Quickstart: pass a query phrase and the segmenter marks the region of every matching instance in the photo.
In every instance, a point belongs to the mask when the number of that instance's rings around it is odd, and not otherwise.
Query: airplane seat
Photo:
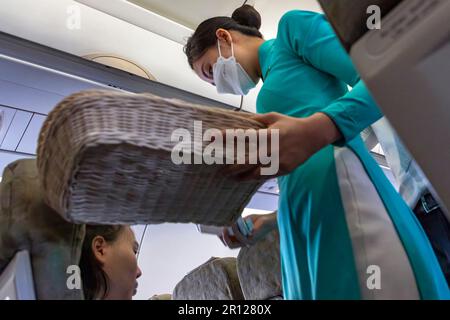
[[[71,282],[70,266],[77,266],[81,255],[81,250],[85,232],[85,226],[72,224],[66,221],[44,203],[42,191],[38,177],[35,159],[24,159],[13,162],[5,168],[0,186],[0,275],[6,272],[8,265],[12,265],[18,254],[29,253],[35,294],[38,300],[79,300],[84,298],[81,286]]]
[[[237,271],[243,293],[246,300],[279,300],[283,299],[281,280],[281,271],[280,256],[279,235],[278,230],[274,230],[268,235],[251,246],[242,248],[239,253],[237,259]]]
[[[219,258],[213,257],[205,263],[188,273],[176,286],[172,295],[172,300],[244,300],[244,298],[240,285],[236,267],[236,258]]]
[[[239,253],[237,258],[212,258],[189,273],[177,284],[171,297],[174,300],[283,300],[281,280],[281,274],[279,240],[279,235],[276,229],[265,238],[251,246],[242,248]],[[156,295],[153,300],[157,300],[160,298]]]

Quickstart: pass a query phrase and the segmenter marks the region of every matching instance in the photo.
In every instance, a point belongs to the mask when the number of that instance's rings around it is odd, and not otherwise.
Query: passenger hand
[[[254,244],[264,238],[273,230],[277,227],[277,219],[276,212],[271,214],[261,215],[251,215],[246,217],[245,219],[251,219],[253,224],[253,228],[251,232],[248,236],[242,235],[236,223],[231,227],[232,229],[233,235],[229,233],[229,228],[224,228],[221,236],[219,237],[225,245],[232,249],[238,248],[246,246],[250,246]]]

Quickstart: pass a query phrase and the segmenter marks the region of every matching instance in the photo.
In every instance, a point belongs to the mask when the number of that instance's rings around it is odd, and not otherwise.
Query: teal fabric
[[[326,113],[341,131],[343,138],[334,145],[350,147],[361,160],[383,201],[404,245],[413,268],[422,299],[448,299],[450,294],[434,253],[423,231],[410,210],[393,188],[359,138],[359,132],[383,116],[356,71],[348,55],[341,46],[330,25],[322,14],[303,11],[290,11],[280,21],[277,39],[267,41],[260,47],[259,57],[264,83],[257,100],[257,112],[265,113],[274,111],[296,117],[307,117],[318,112]],[[357,299],[361,297],[353,252],[337,178],[333,149],[330,144],[289,175],[279,179],[280,195],[278,218],[280,233],[281,257],[284,295],[286,299]],[[350,92],[348,86],[354,87]]]

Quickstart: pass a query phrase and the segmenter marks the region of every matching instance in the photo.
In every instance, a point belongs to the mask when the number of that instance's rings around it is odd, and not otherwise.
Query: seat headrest
[[[278,229],[274,231],[261,240],[249,247],[242,247],[237,258],[237,270],[243,293],[246,300],[267,300],[282,296],[281,275],[279,238]]]
[[[202,265],[192,271],[188,274],[179,282],[175,288],[172,296],[173,300],[242,300],[244,299],[237,274],[236,265],[236,258],[212,258]]]

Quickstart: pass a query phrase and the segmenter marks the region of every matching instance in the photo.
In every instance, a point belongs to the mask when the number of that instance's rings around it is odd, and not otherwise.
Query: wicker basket
[[[80,223],[117,224],[141,224],[170,222],[185,223],[189,222],[219,226],[228,225],[235,221],[262,183],[256,182],[238,183],[219,174],[220,165],[175,165],[171,159],[171,152],[176,143],[171,141],[171,134],[175,129],[184,128],[190,131],[193,137],[193,120],[202,120],[203,131],[209,128],[225,129],[236,128],[242,129],[263,128],[261,124],[250,119],[245,114],[194,105],[177,100],[165,99],[149,94],[131,94],[108,91],[86,91],[67,97],[50,113],[42,128],[39,138],[37,164],[47,203],[69,221]]]

